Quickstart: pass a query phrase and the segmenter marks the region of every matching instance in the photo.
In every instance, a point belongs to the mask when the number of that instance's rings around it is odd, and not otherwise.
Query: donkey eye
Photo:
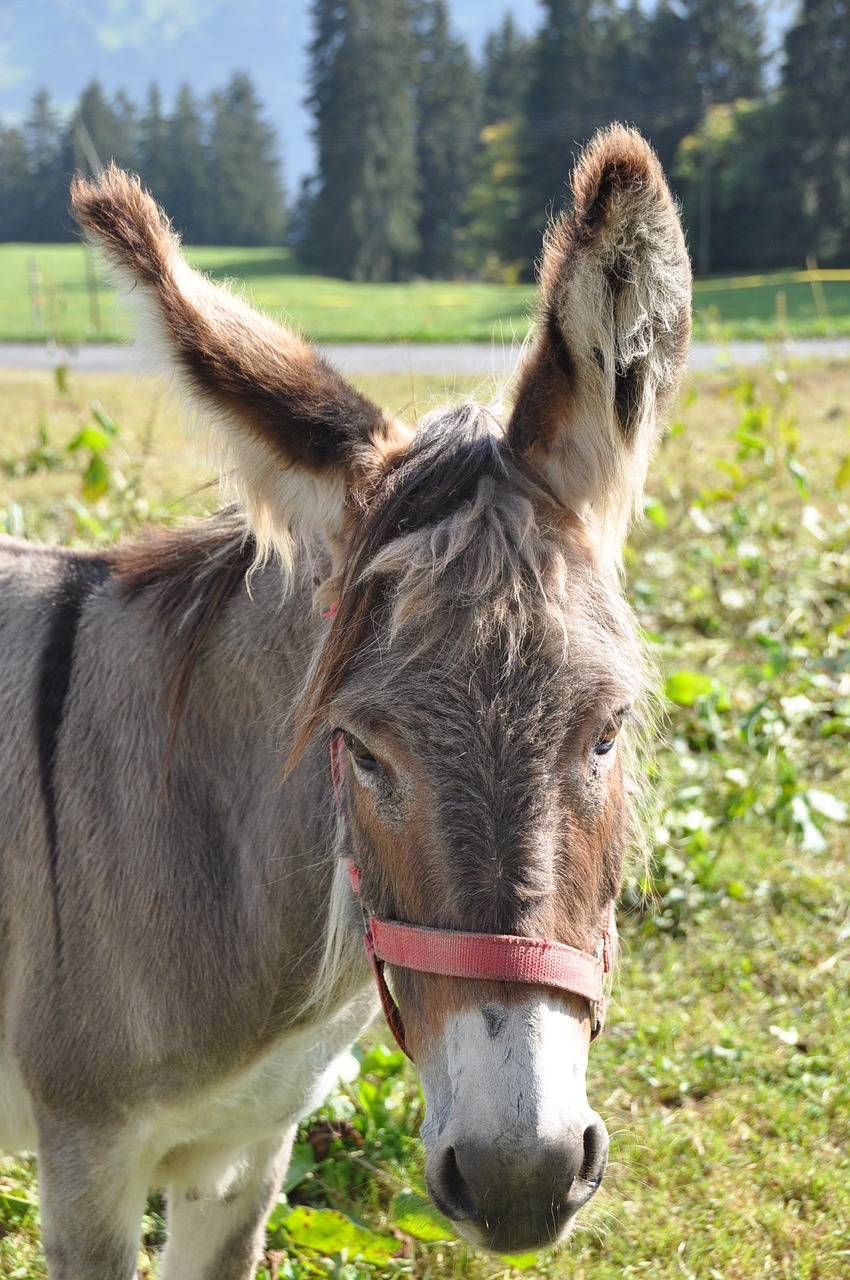
[[[345,744],[356,766],[366,772],[377,772],[380,768],[380,764],[361,740],[351,733],[346,731],[343,735]]]
[[[594,745],[593,750],[594,754],[599,755],[605,755],[611,751],[618,735],[621,725],[619,722],[611,722]]]

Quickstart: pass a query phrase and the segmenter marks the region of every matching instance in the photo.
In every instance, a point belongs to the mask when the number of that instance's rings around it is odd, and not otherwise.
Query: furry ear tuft
[[[211,416],[232,458],[234,471],[262,556],[273,547],[290,564],[294,541],[320,531],[334,546],[344,539],[348,517],[347,498],[352,488],[383,468],[387,458],[408,441],[406,431],[358,392],[307,343],[187,265],[167,217],[133,177],[112,166],[95,180],[76,179],[72,188],[72,208],[89,241],[101,251],[139,316],[143,338],[153,347],[191,402]]]
[[[603,559],[618,561],[632,514],[641,500],[649,458],[659,436],[659,415],[669,406],[686,364],[690,333],[691,271],[679,218],[657,158],[637,132],[617,125],[596,135],[579,160],[572,178],[573,205],[548,228],[539,272],[540,294],[537,334],[520,369],[517,395],[508,433],[513,443],[544,475],[565,504],[592,524]]]

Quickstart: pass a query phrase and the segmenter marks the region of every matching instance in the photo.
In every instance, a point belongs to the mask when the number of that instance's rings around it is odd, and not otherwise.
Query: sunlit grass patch
[[[263,309],[319,342],[458,342],[509,343],[527,336],[536,293],[532,284],[501,284],[472,280],[444,281],[417,280],[383,284],[365,284],[305,274],[284,248],[190,247],[186,255],[199,269],[228,284]],[[129,315],[96,264],[79,243],[57,245],[0,243],[0,341],[54,341],[62,344],[123,340],[132,330]],[[695,336],[702,340],[769,339],[850,333],[850,279],[847,272],[819,272],[811,281],[805,273],[781,271],[758,277],[713,278],[695,282],[693,303]]]

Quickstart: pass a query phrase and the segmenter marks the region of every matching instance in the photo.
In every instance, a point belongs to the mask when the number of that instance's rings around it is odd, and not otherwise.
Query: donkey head
[[[307,682],[294,754],[316,733],[341,730],[346,745],[344,850],[360,868],[362,900],[375,915],[433,929],[552,939],[594,954],[600,944],[607,905],[617,894],[630,835],[628,744],[644,690],[642,651],[619,585],[618,562],[630,517],[640,498],[660,414],[679,383],[689,337],[690,273],[678,218],[656,159],[636,133],[616,127],[598,136],[581,158],[573,178],[574,206],[550,228],[542,260],[538,333],[522,362],[513,411],[505,425],[474,404],[430,415],[413,434],[351,389],[309,346],[188,269],[167,223],[138,185],[115,171],[74,190],[76,215],[134,292],[179,378],[215,415],[228,442],[261,553],[275,549],[292,570],[298,541],[322,536],[330,551],[323,599],[336,605]],[[395,967],[393,983],[426,1096],[427,1183],[435,1203],[476,1245],[511,1252],[556,1242],[602,1179],[609,1145],[604,1125],[587,1103],[585,1077],[592,1022],[586,1000],[546,987],[446,976]]]

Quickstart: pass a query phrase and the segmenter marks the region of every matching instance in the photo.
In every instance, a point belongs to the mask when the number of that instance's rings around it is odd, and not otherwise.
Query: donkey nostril
[[[444,1152],[436,1169],[426,1169],[426,1182],[429,1193],[437,1208],[451,1220],[457,1222],[474,1220],[478,1214],[478,1202],[463,1176],[459,1167],[454,1146],[449,1146]]]
[[[601,1121],[596,1120],[585,1128],[583,1135],[583,1148],[584,1154],[582,1164],[577,1176],[595,1190],[601,1183],[607,1163],[608,1149],[608,1137],[604,1126]]]

